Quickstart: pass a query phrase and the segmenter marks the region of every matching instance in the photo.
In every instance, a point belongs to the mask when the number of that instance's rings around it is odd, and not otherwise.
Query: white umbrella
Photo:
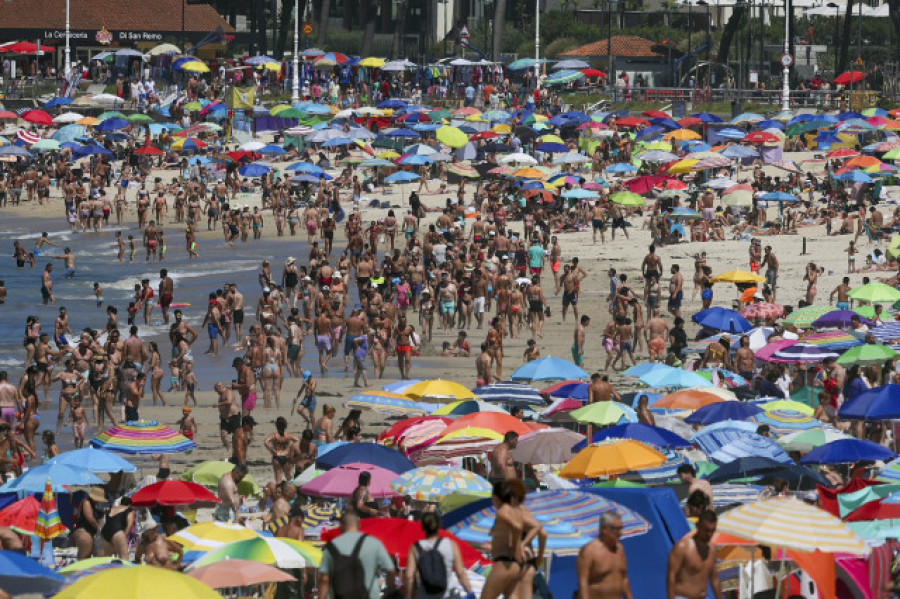
[[[385,113],[381,110],[374,107],[365,106],[354,110],[358,115],[370,116],[383,116]]]
[[[516,153],[513,153],[500,158],[499,163],[502,164],[514,164],[537,165],[537,160],[533,157],[525,153],[520,152]]]
[[[353,109],[344,109],[335,114],[333,118],[335,119],[344,118],[352,118],[354,113]]]
[[[561,154],[553,160],[553,164],[572,164],[585,163],[591,160],[590,158],[581,153],[568,152],[570,153]]]
[[[90,97],[91,101],[98,103],[124,104],[124,100],[115,95],[106,93],[102,93]]]
[[[62,124],[66,124],[78,122],[84,118],[84,116],[78,113],[72,112],[67,112],[57,116],[52,119],[54,123]]]
[[[523,436],[519,440],[516,448],[511,452],[513,457],[521,463],[542,464],[561,464],[568,463],[575,455],[571,448],[576,444],[584,440],[584,435],[562,428],[550,428],[536,431]]]
[[[167,42],[162,44],[158,45],[148,51],[148,54],[152,56],[156,56],[169,53],[180,54],[181,50],[176,46]]]
[[[251,152],[255,152],[262,148],[266,145],[257,141],[250,141],[240,145],[238,149],[242,151]]]
[[[705,184],[705,187],[715,189],[727,189],[738,184],[729,178],[717,178],[711,180]]]

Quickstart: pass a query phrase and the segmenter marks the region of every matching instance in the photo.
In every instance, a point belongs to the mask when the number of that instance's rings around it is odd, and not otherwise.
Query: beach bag
[[[369,593],[365,579],[365,572],[359,556],[362,546],[367,536],[362,534],[350,555],[341,554],[332,543],[328,543],[325,547],[332,557],[332,574],[331,579],[334,599],[368,599]]]
[[[417,570],[421,580],[424,591],[430,596],[441,597],[447,589],[448,583],[446,569],[443,556],[438,550],[438,546],[443,539],[438,538],[434,545],[431,549],[423,549],[419,543],[416,543],[416,548],[418,552],[417,561]]]

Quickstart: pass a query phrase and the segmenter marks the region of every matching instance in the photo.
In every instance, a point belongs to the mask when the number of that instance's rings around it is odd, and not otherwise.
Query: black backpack
[[[369,595],[368,585],[366,584],[364,567],[359,557],[360,552],[367,535],[361,535],[350,555],[343,555],[330,541],[325,547],[332,557],[332,573],[330,578],[334,599],[368,599]]]
[[[415,544],[418,552],[417,561],[417,570],[424,590],[427,595],[439,597],[443,596],[448,586],[448,582],[445,562],[444,557],[438,550],[438,546],[442,539],[438,538],[431,549],[423,549],[419,542]]]

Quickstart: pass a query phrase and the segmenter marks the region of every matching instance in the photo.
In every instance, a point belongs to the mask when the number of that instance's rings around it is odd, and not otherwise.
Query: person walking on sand
[[[599,538],[594,540],[583,546],[579,552],[576,564],[578,586],[577,599],[632,599],[633,595],[628,577],[628,565],[625,549],[620,541],[624,527],[621,516],[614,511],[607,511],[601,515],[599,523]]]
[[[584,362],[584,346],[586,338],[586,329],[590,322],[590,318],[586,315],[582,315],[574,333],[573,344],[571,350],[574,363],[578,366],[582,366]]]

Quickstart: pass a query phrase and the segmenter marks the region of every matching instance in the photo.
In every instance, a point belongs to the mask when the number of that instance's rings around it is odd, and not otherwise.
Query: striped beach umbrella
[[[491,485],[485,479],[470,471],[459,468],[452,468],[440,466],[424,466],[404,473],[390,483],[391,488],[399,494],[404,496],[408,495],[417,500],[432,502],[437,502],[443,497],[451,493],[463,493],[469,495],[481,495],[487,497],[491,492]]]
[[[810,430],[823,427],[821,422],[799,411],[775,409],[767,411],[754,417],[754,421],[760,425],[765,424],[769,426],[772,433],[779,436],[802,430]]]
[[[780,349],[773,354],[769,361],[778,363],[805,364],[820,362],[827,358],[837,358],[839,354],[813,344],[805,343],[796,343],[796,344]]]
[[[870,331],[878,342],[888,346],[896,350],[900,350],[900,321],[894,321],[881,324]]]
[[[436,441],[416,450],[410,452],[410,458],[419,466],[444,463],[451,458],[480,455],[493,451],[503,439],[503,434],[491,429],[476,427],[466,427],[468,428],[443,433]]]
[[[718,531],[755,541],[758,544],[807,552],[820,551],[828,553],[849,553],[855,555],[867,555],[870,551],[866,542],[837,518],[824,510],[791,497],[777,497],[746,504],[725,513],[718,521]]]
[[[713,453],[722,447],[738,439],[751,436],[755,433],[757,426],[755,423],[743,421],[725,420],[705,427],[693,435],[690,440],[708,455]]]
[[[211,521],[192,525],[179,531],[170,537],[174,541],[182,545],[186,551],[211,551],[228,544],[243,540],[256,538],[260,536],[259,532],[250,528],[237,524]]]
[[[41,539],[41,551],[43,551],[45,541],[50,540],[64,533],[67,529],[62,523],[59,514],[51,481],[48,479],[46,484],[39,511],[34,531],[34,534]]]
[[[383,414],[398,416],[425,415],[434,409],[435,405],[416,402],[403,395],[382,391],[375,390],[358,393],[345,400],[344,404],[346,408],[369,410]]]
[[[725,464],[737,459],[749,457],[759,457],[768,458],[778,462],[788,464],[794,461],[775,441],[754,433],[735,440],[723,446],[709,456],[712,461],[721,464]]]
[[[172,429],[152,420],[139,420],[112,427],[91,440],[90,445],[97,448],[125,454],[164,454],[181,453],[196,449],[196,443]]]
[[[791,314],[785,317],[783,322],[786,324],[791,324],[799,328],[811,328],[813,322],[832,311],[837,310],[832,306],[821,304],[815,304],[794,310]]]
[[[471,391],[483,400],[490,402],[515,404],[543,405],[546,403],[539,391],[530,386],[525,384],[508,381],[506,382],[500,382],[475,388]]]
[[[626,538],[644,534],[650,530],[651,524],[639,514],[625,506],[588,492],[561,489],[529,494],[525,501],[525,505],[543,525],[548,534],[547,551],[559,555],[574,555],[588,542],[598,537],[599,530],[597,524],[601,514],[612,511],[622,518],[624,528],[621,535]],[[450,525],[448,530],[478,548],[484,547],[491,539],[491,529],[496,517],[496,510],[492,507],[487,507]],[[447,518],[452,518],[452,512]]]
[[[815,345],[833,351],[842,351],[863,344],[862,340],[847,332],[838,330],[833,330],[804,334],[801,340],[804,343]]]
[[[501,407],[488,402],[475,399],[469,399],[452,402],[439,407],[431,413],[435,415],[446,416],[461,416],[481,412],[486,412],[509,413]]]
[[[307,542],[281,537],[257,537],[234,542],[224,545],[212,551],[195,562],[191,567],[199,567],[218,562],[231,559],[242,559],[275,566],[282,568],[303,568],[321,565],[322,552]]]

